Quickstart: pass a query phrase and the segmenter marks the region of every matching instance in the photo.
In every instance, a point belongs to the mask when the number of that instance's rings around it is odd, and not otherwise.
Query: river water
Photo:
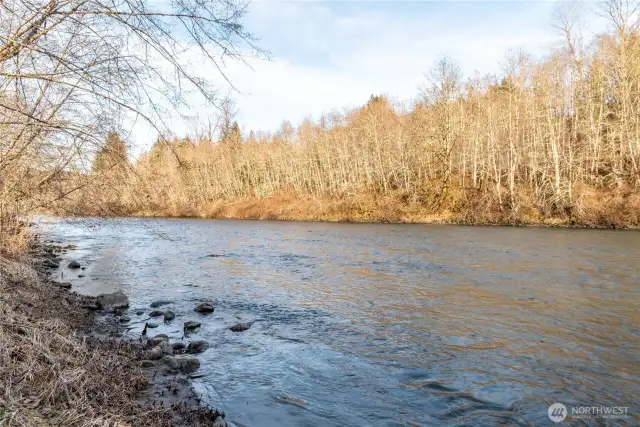
[[[148,317],[132,314],[157,299],[171,299],[177,319],[155,330],[180,340],[183,320],[201,320],[202,328],[189,339],[207,339],[213,346],[200,356],[203,376],[194,382],[204,401],[226,412],[228,421],[234,426],[438,426],[551,425],[547,412],[549,404],[627,406],[631,417],[625,420],[573,420],[582,425],[633,425],[640,420],[640,232],[490,227],[164,219],[42,220],[44,234],[79,247],[66,255],[87,267],[76,273],[64,267],[55,273],[80,293],[123,291],[131,298],[132,333],[138,334]],[[199,301],[212,301],[216,312],[205,317],[192,310]],[[239,321],[256,321],[248,331],[236,334],[227,328]]]

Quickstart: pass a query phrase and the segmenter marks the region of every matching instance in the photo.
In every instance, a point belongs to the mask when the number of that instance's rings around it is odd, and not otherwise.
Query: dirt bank
[[[57,245],[41,245],[33,248],[29,257],[19,262],[0,258],[0,426],[63,426],[67,427],[100,426],[225,426],[224,415],[211,408],[203,407],[191,387],[189,374],[166,362],[167,357],[156,361],[146,360],[154,344],[147,337],[131,338],[120,321],[126,316],[126,309],[99,308],[96,298],[79,295],[48,279],[47,271],[59,263],[58,254],[67,250]]]

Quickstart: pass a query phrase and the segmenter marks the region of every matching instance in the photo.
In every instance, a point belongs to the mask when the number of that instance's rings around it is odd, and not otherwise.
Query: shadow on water
[[[638,306],[640,267],[640,233],[611,231],[402,225],[193,220],[111,220],[43,222],[47,233],[80,247],[70,255],[87,267],[80,279],[64,268],[59,272],[81,292],[96,294],[121,289],[132,297],[133,310],[146,307],[155,299],[171,299],[177,320],[156,330],[180,338],[182,321],[194,319],[204,325],[187,339],[205,339],[213,345],[201,355],[203,376],[194,382],[205,400],[227,411],[228,419],[237,426],[316,426],[548,425],[547,408],[551,403],[628,406],[637,411],[640,392],[640,312]],[[206,317],[192,311],[196,303],[206,299],[217,308]],[[227,327],[239,321],[256,322],[244,333],[232,333]],[[146,317],[132,317],[133,333],[141,329]],[[583,425],[600,425],[601,420],[581,420]],[[631,420],[617,420],[615,424],[633,424]]]

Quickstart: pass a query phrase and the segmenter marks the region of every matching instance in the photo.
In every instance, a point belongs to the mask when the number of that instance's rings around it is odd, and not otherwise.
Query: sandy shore
[[[208,426],[225,427],[224,415],[215,409],[203,406],[191,386],[190,378],[198,370],[199,362],[195,356],[177,354],[183,346],[175,345],[175,352],[168,339],[145,336],[134,337],[127,333],[125,324],[129,310],[113,300],[79,295],[66,285],[50,280],[48,273],[60,263],[59,255],[72,248],[49,242],[37,244],[26,259],[18,261],[0,259],[0,425],[15,426]],[[159,348],[163,350],[161,354],[155,354]]]

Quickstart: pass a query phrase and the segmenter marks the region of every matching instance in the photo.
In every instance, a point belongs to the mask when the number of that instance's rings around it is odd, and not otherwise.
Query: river
[[[138,335],[148,317],[132,314],[158,299],[172,299],[176,320],[155,330],[180,340],[183,320],[201,320],[202,328],[189,339],[206,339],[213,346],[200,356],[203,376],[193,381],[204,401],[225,411],[229,422],[236,426],[438,426],[551,425],[547,412],[549,404],[627,406],[631,412],[640,410],[640,232],[530,228],[171,219],[98,219],[56,220],[43,218],[40,226],[46,236],[79,246],[67,254],[87,268],[76,272],[63,267],[53,273],[81,293],[93,294],[123,290],[131,299],[132,334]],[[206,317],[192,311],[199,301],[210,301],[216,309]],[[236,334],[227,328],[239,321],[255,321],[248,331]],[[626,420],[606,421],[611,425],[638,423],[637,415]],[[585,425],[602,425],[602,420],[580,420]]]

